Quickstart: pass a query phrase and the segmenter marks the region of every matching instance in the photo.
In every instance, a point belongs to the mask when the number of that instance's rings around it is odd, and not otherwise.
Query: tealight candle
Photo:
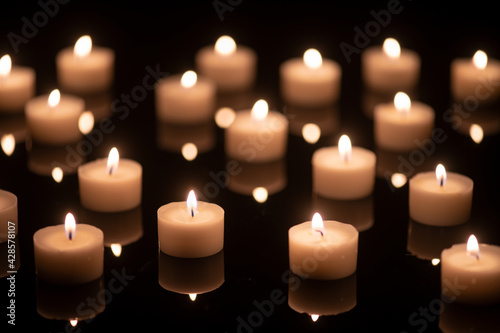
[[[118,149],[114,148],[110,150],[108,158],[102,158],[82,165],[78,167],[78,177],[81,205],[91,210],[102,212],[117,212],[130,210],[137,207],[141,204],[142,190],[142,167],[138,162],[128,159],[119,158]]]
[[[251,111],[245,110],[236,112],[235,118],[231,125],[225,131],[225,151],[228,157],[237,160],[253,163],[268,162],[278,160],[284,157],[287,149],[288,133],[288,120],[284,115],[275,111],[269,111],[267,102],[264,100],[259,100],[254,105]]]
[[[15,237],[18,233],[18,201],[16,195],[8,191],[0,190],[0,243],[6,241],[10,238],[13,242]]]
[[[386,103],[375,106],[374,113],[374,134],[376,146],[393,151],[409,151],[418,148],[418,143],[430,138],[434,126],[435,112],[430,106],[420,102],[412,102],[406,93],[399,92],[395,95],[393,103]]]
[[[457,244],[441,252],[441,286],[443,295],[448,298],[458,302],[481,305],[490,305],[500,302],[500,247],[495,245],[479,244],[475,236],[471,235],[467,243]]]
[[[20,66],[12,66],[12,61],[10,55],[4,55],[0,60],[0,112],[7,113],[22,113],[24,110],[25,103],[35,95],[35,82],[36,76],[35,72],[32,68]]]
[[[493,59],[489,59],[486,53],[479,49],[474,55],[472,59],[468,58],[459,58],[452,61],[450,68],[450,80],[452,97],[458,101],[465,101],[469,98],[479,99],[482,102],[487,102],[496,99],[500,94],[496,89],[491,89],[491,82],[497,82],[500,78],[500,61]]]
[[[447,172],[441,163],[436,168],[436,172],[425,172],[419,173],[410,179],[409,186],[409,211],[410,217],[418,222],[429,225],[440,226],[448,226],[457,225],[465,222],[469,219],[472,205],[473,187],[473,180],[461,174],[455,173]]]
[[[160,207],[157,212],[159,245],[161,252],[175,257],[188,258],[195,258],[206,257],[217,253],[222,250],[224,239],[224,210],[218,205],[211,203],[197,201],[194,191],[190,191],[186,202],[175,202],[169,203]]]
[[[340,96],[341,80],[342,71],[340,65],[336,62],[330,59],[323,59],[320,53],[315,49],[307,49],[304,54],[303,59],[299,58],[295,58],[285,61],[280,67],[281,94],[287,104],[306,107],[314,107],[334,104]]]
[[[63,90],[80,95],[84,95],[109,90],[112,84],[114,77],[114,71],[115,53],[111,48],[93,46],[90,36],[85,35],[79,38],[73,47],[69,47],[65,48],[58,53],[56,57],[57,78],[60,86]]]
[[[391,93],[398,91],[412,91],[417,86],[420,76],[421,61],[419,55],[415,52],[409,49],[401,48],[399,42],[393,38],[387,38],[384,42],[382,47],[378,46],[373,46],[365,49],[361,56],[363,80],[366,86],[371,90],[380,92]]]
[[[340,279],[349,276],[355,272],[357,265],[358,237],[359,233],[352,225],[334,221],[323,221],[319,214],[315,213],[312,220],[294,226],[290,228],[288,233],[289,245],[289,258],[291,271],[302,278],[308,278],[322,280],[327,280]]]
[[[210,79],[206,78],[200,77],[193,71],[187,71],[182,76],[178,75],[173,75],[160,80],[155,89],[156,111],[157,117],[160,121],[178,124],[191,124],[207,122],[212,119],[215,111],[216,95],[216,86]]]
[[[28,101],[25,106],[25,112],[27,124],[31,135],[34,141],[45,144],[54,145],[63,145],[76,142],[82,138],[82,134],[79,129],[78,124],[80,116],[84,110],[84,100],[78,97],[70,95],[60,94],[58,89],[52,91],[50,95],[44,95],[33,98]]]
[[[195,63],[198,71],[203,75],[211,79],[216,83],[218,91],[224,93],[244,91],[250,89],[255,82],[257,57],[255,51],[246,46],[236,45],[234,39],[229,36],[222,36],[216,41],[215,46],[207,46],[199,50],[195,56]]]
[[[44,281],[56,284],[81,284],[95,280],[103,275],[103,263],[104,255],[103,234],[101,230],[93,226],[85,224],[77,224],[73,215],[68,212],[64,225],[49,226],[36,231],[33,237],[35,269],[38,278]]]
[[[359,147],[352,147],[348,136],[344,135],[339,140],[338,146],[321,148],[315,151],[312,157],[312,166],[313,192],[319,195],[332,199],[338,199],[345,200],[358,199],[369,196],[373,191],[375,180],[375,174],[376,156],[372,151]]]

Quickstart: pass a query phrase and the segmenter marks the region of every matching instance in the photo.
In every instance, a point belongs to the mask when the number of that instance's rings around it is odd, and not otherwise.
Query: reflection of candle
[[[234,171],[229,178],[228,189],[234,192],[245,195],[252,195],[254,190],[260,187],[265,188],[268,195],[271,195],[279,192],[285,188],[287,183],[286,174],[286,165],[283,159],[271,162],[254,164],[252,163],[239,163],[239,168]]]
[[[156,122],[157,134],[157,144],[160,149],[178,153],[182,151],[183,146],[187,143],[191,143],[195,145],[198,153],[203,153],[212,150],[215,145],[216,137],[216,128],[212,122],[208,122],[194,125],[184,126],[180,126],[163,122]]]
[[[289,117],[289,129],[291,134],[303,137],[306,142],[311,143],[315,143],[322,137],[330,136],[337,131],[340,125],[340,112],[337,105],[320,108],[299,108],[291,106],[287,107],[286,112]]]
[[[9,113],[22,113],[26,102],[35,95],[35,71],[30,67],[12,66],[12,62],[9,55],[4,55],[0,60],[0,112]]]
[[[476,237],[471,235],[467,243],[456,244],[449,248],[442,251],[441,256],[441,283],[443,295],[459,302],[473,304],[495,304],[500,302],[500,247],[498,246],[483,244],[478,244]],[[453,289],[449,287],[460,286],[459,290]]]
[[[67,175],[76,173],[78,167],[86,160],[76,152],[76,145],[68,145],[64,147],[60,146],[47,146],[38,144],[34,144],[28,152],[28,169],[34,173],[43,176],[50,176],[56,167],[60,169],[63,173]],[[69,155],[68,151],[75,152],[70,154]]]
[[[446,304],[439,316],[439,329],[444,333],[471,332],[500,332],[500,322],[498,318],[500,307],[499,305],[485,306],[477,306],[470,304],[452,302]]]
[[[68,213],[64,225],[49,226],[36,231],[33,237],[34,249],[34,258],[37,277],[47,282],[58,284],[79,284],[92,281],[102,276],[103,270],[103,256],[104,258],[103,234],[101,230],[93,226],[85,224],[76,224],[75,220],[72,214]]]
[[[409,213],[411,218],[421,223],[437,226],[448,226],[455,225],[466,222],[470,216],[473,192],[473,181],[469,178],[461,174],[447,172],[440,163],[436,168],[436,172],[425,172],[419,173],[410,179],[409,186]]]
[[[315,106],[330,105],[336,102],[340,95],[340,88],[342,71],[340,65],[336,62],[330,59],[323,59],[320,53],[314,49],[308,49],[304,54],[303,59],[299,58],[295,58],[285,61],[280,67],[281,93],[286,103],[292,105],[306,106],[308,107]]]
[[[312,221],[308,221],[294,226],[289,229],[289,254],[290,268],[292,272],[304,278],[324,280],[340,279],[348,276],[356,272],[358,245],[358,232],[352,225],[334,221],[323,221],[320,215],[317,212],[313,217]]]
[[[16,195],[8,191],[0,190],[0,243],[14,238],[18,233],[18,201]]]
[[[319,195],[333,199],[357,199],[365,197],[372,193],[375,181],[375,171],[376,157],[374,153],[366,149],[359,147],[352,147],[349,138],[343,134],[339,141],[339,145],[335,147],[324,147],[315,151],[312,158],[313,174],[313,191]]]
[[[160,207],[157,212],[158,222],[158,232],[159,244],[161,252],[173,256],[185,258],[196,258],[210,256],[222,250],[224,238],[224,210],[216,204],[204,202],[198,202],[193,191],[190,191],[187,201],[183,202],[175,202],[169,203]]]

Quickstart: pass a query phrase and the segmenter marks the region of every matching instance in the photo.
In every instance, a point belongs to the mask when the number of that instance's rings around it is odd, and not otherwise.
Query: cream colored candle
[[[159,245],[161,252],[172,256],[184,258],[195,258],[206,257],[217,253],[222,250],[224,241],[224,210],[218,205],[211,203],[197,201],[193,191],[190,191],[188,198],[186,202],[175,202],[169,203],[160,207],[157,212],[158,224],[158,233]]]
[[[82,165],[78,167],[78,177],[80,198],[82,206],[91,210],[102,212],[117,212],[129,210],[137,207],[141,204],[142,192],[142,167],[138,162],[128,159],[120,159],[117,149],[113,148],[110,152],[108,158],[103,158]]]
[[[0,60],[0,113],[22,113],[24,110],[25,103],[35,95],[35,84],[36,76],[35,72],[32,68],[19,66],[12,66],[12,62],[9,55],[4,55]]]
[[[212,119],[215,111],[216,95],[216,87],[211,79],[200,77],[193,71],[188,71],[181,75],[173,75],[160,80],[155,89],[156,109],[157,118],[161,121],[176,124],[194,124],[207,122]]]
[[[278,160],[284,157],[286,153],[288,140],[288,120],[284,115],[275,111],[269,111],[267,102],[263,100],[259,100],[254,105],[251,111],[247,110],[236,112],[234,120],[231,124],[225,131],[225,151],[227,156],[233,159],[250,163],[255,163],[268,162]]]
[[[44,95],[33,98],[28,101],[25,106],[25,112],[27,124],[31,135],[34,141],[45,144],[54,145],[64,145],[76,142],[82,138],[82,134],[78,126],[80,116],[84,111],[84,100],[78,97],[70,95],[63,95],[56,89],[49,95]]]
[[[420,77],[421,60],[419,55],[414,51],[400,47],[398,41],[392,38],[387,38],[382,47],[378,46],[368,47],[361,56],[363,81],[367,88],[374,91],[395,93],[397,91],[412,91],[418,84]]]
[[[429,139],[434,128],[435,113],[432,107],[423,103],[411,101],[407,94],[399,91],[394,98],[394,103],[378,104],[374,110],[374,132],[375,142],[378,147],[393,151],[409,151],[419,148],[418,143]]]
[[[68,213],[66,220],[64,225],[49,226],[36,231],[33,237],[35,266],[37,277],[44,281],[56,284],[81,284],[95,280],[103,275],[103,259],[104,255],[103,234],[101,230],[90,225],[84,224],[76,224],[75,220],[72,214]]]
[[[0,243],[10,240],[13,242],[15,237],[18,233],[18,201],[16,195],[8,191],[0,190]]]
[[[115,53],[111,48],[93,46],[90,36],[83,36],[79,38],[74,47],[66,47],[57,54],[56,59],[57,78],[60,86],[64,91],[80,95],[84,95],[109,90],[113,82],[114,76]]]
[[[355,273],[357,266],[358,238],[359,233],[352,225],[334,221],[323,221],[320,215],[317,212],[313,217],[312,221],[308,221],[294,226],[289,229],[289,261],[291,271],[301,277],[322,280],[340,279]]]
[[[312,157],[312,168],[313,192],[319,195],[332,199],[350,200],[354,199],[358,199],[369,196],[373,191],[375,180],[375,171],[376,157],[374,153],[366,149],[359,147],[351,147],[351,143],[348,136],[344,135],[340,138],[338,146],[321,148],[315,151]]]
[[[456,244],[449,248],[442,251],[441,256],[441,283],[443,295],[459,302],[464,303],[487,305],[496,304],[500,303],[500,247],[495,245],[479,244],[475,236],[471,235],[467,243]]]
[[[244,91],[250,89],[254,84],[256,77],[257,56],[254,50],[246,46],[236,45],[235,41],[229,36],[222,36],[216,41],[215,46],[208,46],[204,47],[197,52],[195,56],[195,61],[196,67],[200,74],[213,80],[216,84],[219,92],[227,93]]]
[[[418,222],[429,225],[440,226],[450,226],[460,224],[465,222],[469,219],[471,211],[473,192],[473,180],[461,174],[446,172],[445,167],[440,164],[436,168],[436,172],[425,172],[419,173],[410,179],[409,186],[409,211],[410,217]]]

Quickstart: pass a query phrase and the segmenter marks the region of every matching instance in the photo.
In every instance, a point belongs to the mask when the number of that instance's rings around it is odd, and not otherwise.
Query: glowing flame
[[[122,251],[122,247],[121,244],[111,244],[110,247],[112,252],[115,256],[116,257],[120,257]]]
[[[397,59],[400,57],[401,49],[399,44],[397,40],[393,38],[386,38],[383,44],[383,50],[386,55],[390,58],[393,59]]]
[[[303,126],[302,131],[302,135],[305,141],[311,144],[312,144],[316,143],[319,139],[321,135],[321,130],[318,125],[312,123],[308,123]]]
[[[191,215],[191,217],[194,217],[197,212],[197,199],[193,190],[191,190],[188,195],[186,203],[187,205],[187,210],[189,215]]]
[[[342,135],[339,140],[338,144],[338,148],[341,159],[345,161],[345,162],[349,162],[351,158],[352,150],[351,142],[348,136],[346,135]]]
[[[392,185],[396,188],[399,188],[403,186],[407,183],[407,176],[401,173],[393,173],[391,177],[391,181]]]
[[[325,230],[323,220],[320,214],[319,213],[315,213],[313,216],[311,226],[313,232],[319,232],[323,237]]]
[[[483,141],[484,134],[483,130],[481,126],[477,124],[473,124],[470,126],[469,133],[473,141],[478,144]]]
[[[222,55],[228,55],[233,54],[236,50],[237,47],[235,42],[234,39],[229,36],[224,35],[224,36],[219,37],[215,44],[215,52]]]
[[[215,121],[217,125],[221,128],[228,128],[233,122],[235,118],[235,111],[231,108],[227,107],[223,107],[218,110],[215,114]]]
[[[196,84],[197,80],[197,75],[195,72],[190,70],[184,73],[181,78],[181,85],[185,88],[190,88],[194,86]]]
[[[480,256],[480,251],[478,242],[476,237],[472,234],[469,238],[467,244],[467,255],[472,256],[479,260]]]
[[[397,111],[401,114],[405,115],[405,116],[409,114],[411,107],[411,101],[409,97],[406,93],[402,92],[397,92],[394,98],[394,104]]]
[[[304,54],[304,62],[308,68],[312,68],[313,69],[321,67],[323,63],[323,58],[321,57],[321,53],[319,53],[319,51],[315,49],[308,49]]]
[[[74,217],[73,214],[69,213],[66,215],[65,222],[65,231],[66,237],[70,240],[74,239],[76,231],[76,222]]]
[[[94,126],[94,117],[92,112],[90,111],[84,111],[80,116],[79,118],[78,125],[80,132],[85,135],[90,133]]]
[[[431,260],[431,264],[434,266],[436,266],[440,263],[440,259],[436,258],[435,258]]]
[[[254,198],[257,202],[262,203],[266,202],[268,198],[268,192],[266,188],[262,187],[257,187],[253,189],[252,194]]]
[[[438,164],[438,165],[436,168],[436,178],[438,185],[442,187],[445,185],[447,176],[446,171],[443,165],[442,164]]]
[[[266,118],[268,113],[268,105],[266,101],[262,99],[256,102],[253,107],[251,111],[251,116],[254,121],[260,121]]]
[[[114,174],[118,168],[119,164],[119,153],[117,149],[118,148],[113,147],[110,151],[108,156],[107,165],[107,173],[110,175]]]
[[[197,297],[197,294],[195,293],[191,293],[190,292],[189,297],[191,300],[191,301],[195,301]]]
[[[2,149],[7,156],[11,156],[13,153],[15,149],[15,144],[16,144],[14,135],[12,134],[6,134],[2,136],[0,142]]]
[[[48,104],[49,108],[51,108],[55,107],[59,104],[61,96],[60,92],[57,88],[50,93],[50,94],[48,98]]]
[[[12,65],[11,57],[9,55],[5,55],[0,58],[0,77],[6,77],[10,74]]]
[[[485,52],[481,50],[478,50],[474,55],[472,60],[475,67],[482,70],[483,69],[487,66],[488,58]]]
[[[70,321],[69,321],[71,326],[74,327],[78,324],[78,319],[70,319]]]
[[[317,314],[312,314],[311,317],[312,321],[315,322],[319,319],[319,315]]]
[[[60,183],[62,181],[63,177],[63,170],[59,167],[54,167],[51,173],[52,177],[53,178],[55,182]]]
[[[86,35],[81,37],[80,37],[75,44],[74,49],[74,55],[78,58],[83,58],[89,55],[92,49],[92,41],[90,37],[91,36]]]
[[[198,151],[197,147],[195,144],[191,143],[187,143],[182,146],[181,152],[183,156],[187,161],[191,161],[195,159],[197,157]]]

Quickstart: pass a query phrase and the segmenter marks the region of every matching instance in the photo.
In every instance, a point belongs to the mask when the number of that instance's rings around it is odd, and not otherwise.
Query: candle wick
[[[443,187],[444,185],[444,177],[440,177],[440,186]]]
[[[71,242],[73,235],[72,237],[72,232],[70,231],[69,230],[68,237]]]
[[[324,233],[320,230],[316,229],[313,230],[320,233],[322,237],[324,237]]]
[[[195,213],[194,215],[194,210],[195,209],[191,208],[191,215],[193,219],[194,217]]]

